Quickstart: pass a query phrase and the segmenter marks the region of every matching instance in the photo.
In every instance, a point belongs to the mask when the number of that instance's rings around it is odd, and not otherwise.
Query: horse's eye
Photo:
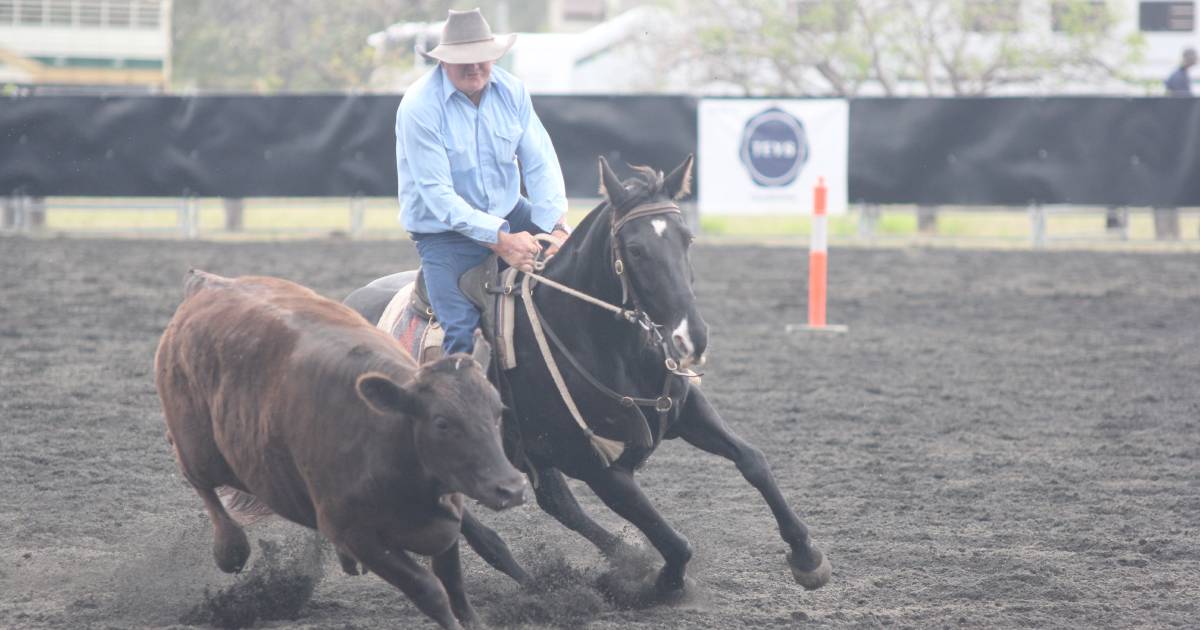
[[[645,257],[645,251],[643,247],[639,245],[631,245],[628,249],[631,257],[637,259]]]
[[[436,429],[440,432],[446,432],[450,430],[450,421],[443,416],[436,416],[434,419],[434,425]]]

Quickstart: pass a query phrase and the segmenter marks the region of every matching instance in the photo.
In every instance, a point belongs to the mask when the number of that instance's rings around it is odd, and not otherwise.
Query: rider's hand
[[[541,250],[541,246],[533,236],[527,232],[522,232],[513,234],[500,230],[497,234],[497,242],[488,246],[508,264],[524,272],[528,273],[534,270],[533,266],[537,255]]]
[[[560,224],[555,226],[550,235],[554,241],[546,250],[546,256],[550,257],[556,254],[559,249],[569,236],[569,232]]]

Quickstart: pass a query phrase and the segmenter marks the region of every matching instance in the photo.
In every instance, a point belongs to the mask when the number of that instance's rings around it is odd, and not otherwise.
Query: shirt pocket
[[[475,152],[471,143],[467,139],[455,134],[448,129],[443,135],[443,146],[447,155],[452,173],[465,173],[475,169]]]
[[[519,126],[502,124],[493,129],[493,143],[494,149],[497,159],[501,164],[510,162],[516,159],[516,150],[520,141],[523,131]]]

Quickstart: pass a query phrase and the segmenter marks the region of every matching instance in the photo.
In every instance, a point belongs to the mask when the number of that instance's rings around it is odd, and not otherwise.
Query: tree
[[[746,0],[700,0],[690,7],[681,36],[670,43],[678,64],[690,71],[693,80],[707,84],[706,91],[739,92],[746,95],[775,94],[852,96],[865,93],[947,95],[986,95],[1017,83],[1023,91],[1041,92],[1095,90],[1098,85],[1132,84],[1127,68],[1140,59],[1144,43],[1136,32],[1115,37],[1116,16],[1109,4],[1080,0]]]
[[[374,64],[366,36],[400,20],[444,19],[450,0],[342,0],[336,3],[318,0],[176,0],[173,11],[172,34],[172,80],[176,87],[204,90],[224,90],[265,92],[342,90],[364,87]]]

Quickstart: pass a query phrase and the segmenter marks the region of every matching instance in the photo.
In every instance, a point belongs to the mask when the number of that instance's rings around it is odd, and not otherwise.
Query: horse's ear
[[[599,157],[600,179],[600,186],[599,193],[609,201],[610,205],[616,208],[623,207],[627,194],[619,179],[610,167],[606,159],[602,156]]]
[[[692,173],[694,161],[694,154],[689,154],[685,160],[678,167],[665,177],[664,182],[664,189],[672,199],[680,199],[688,195],[691,191]]]

